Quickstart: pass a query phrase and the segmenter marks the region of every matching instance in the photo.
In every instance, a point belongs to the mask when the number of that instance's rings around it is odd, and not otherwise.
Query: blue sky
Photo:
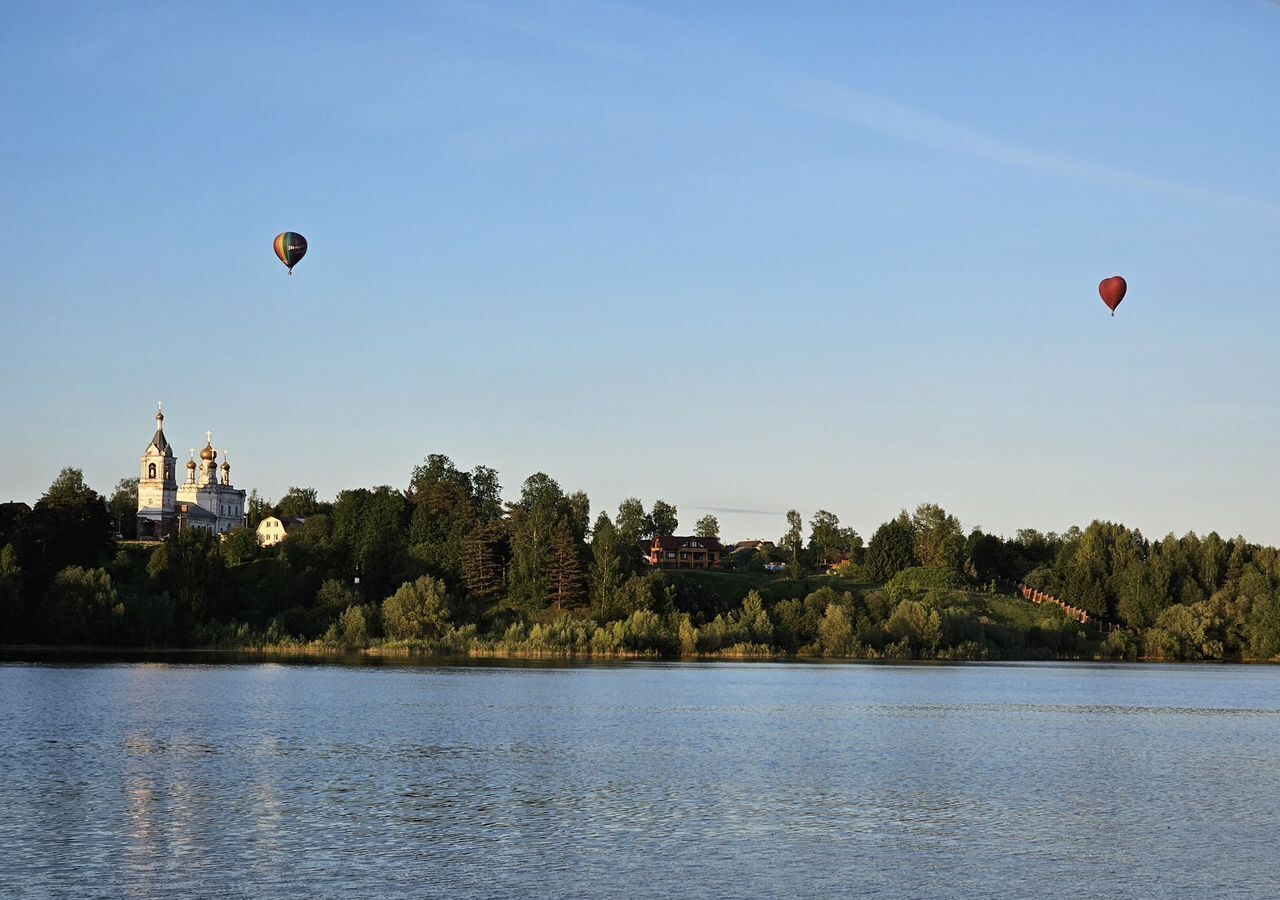
[[[904,506],[939,501],[971,527],[1060,529],[1098,517],[1124,521],[1154,536],[1197,529],[1280,543],[1280,364],[1276,360],[1280,266],[1280,6],[1261,0],[1117,3],[540,3],[304,4],[26,4],[7,7],[0,35],[0,380],[0,499],[35,499],[64,465],[79,465],[99,491],[135,472],[161,398],[174,447],[198,446],[206,428],[232,455],[234,482],[276,498],[290,485],[311,485],[327,496],[346,486],[405,485],[413,464],[432,451],[500,469],[509,496],[538,469],[590,494],[595,512],[631,495],[676,503],[684,524],[717,509],[727,538],[778,537],[786,508],[831,510],[865,534]],[[275,233],[303,232],[311,250],[290,279],[270,250]],[[1096,295],[1097,281],[1121,273],[1130,292],[1113,320]]]

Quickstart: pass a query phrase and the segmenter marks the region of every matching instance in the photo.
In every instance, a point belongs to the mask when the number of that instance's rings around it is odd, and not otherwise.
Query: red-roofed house
[[[666,536],[656,536],[651,544],[648,560],[651,565],[661,568],[679,569],[683,568],[708,569],[719,568],[723,549],[717,538]]]

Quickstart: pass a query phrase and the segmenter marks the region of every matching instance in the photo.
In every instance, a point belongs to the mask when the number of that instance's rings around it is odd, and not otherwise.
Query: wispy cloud
[[[850,124],[913,143],[962,155],[1015,166],[1051,175],[1110,179],[1127,183],[1144,180],[1125,172],[1083,163],[1017,145],[905,105],[830,82],[808,81],[804,92],[790,101],[797,108],[830,119]]]
[[[616,30],[611,39],[567,34],[551,26],[509,16],[492,16],[487,23],[575,52],[641,68],[668,68],[678,59],[683,67],[695,53],[698,65],[724,73],[751,73],[741,85],[764,100],[958,156],[981,160],[1048,176],[1151,191],[1280,218],[1280,203],[1177,182],[1102,162],[1079,159],[1017,142],[838,82],[800,75],[746,56],[719,36],[709,42],[705,35],[693,35],[678,17],[656,14],[623,1],[610,3],[608,20],[625,20],[632,37],[625,41]]]
[[[702,512],[708,512],[725,514],[758,515],[781,516],[786,514],[784,512],[775,510],[764,510],[747,508],[707,506],[685,506],[684,509]]]
[[[907,142],[940,150],[952,154],[1014,167],[1054,177],[1071,178],[1173,194],[1204,202],[1250,209],[1280,217],[1280,207],[1273,203],[1182,184],[1113,166],[1070,158],[1003,139],[909,106],[828,81],[808,79],[797,83],[794,89],[782,95],[782,101],[799,110],[866,129]]]

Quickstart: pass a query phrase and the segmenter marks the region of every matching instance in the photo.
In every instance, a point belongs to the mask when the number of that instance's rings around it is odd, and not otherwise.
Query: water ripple
[[[0,666],[0,897],[517,897],[676,896],[1065,897],[1094,891],[1121,897],[1271,897],[1270,854],[1280,821],[1280,670],[1263,668],[660,666],[509,669],[244,666],[6,666]]]

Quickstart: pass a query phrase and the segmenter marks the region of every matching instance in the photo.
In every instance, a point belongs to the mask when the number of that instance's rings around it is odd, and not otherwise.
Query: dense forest
[[[137,481],[124,479],[108,499],[87,486],[79,469],[65,468],[32,509],[17,503],[0,507],[0,644],[259,648],[460,654],[991,659],[1042,658],[1275,659],[1280,652],[1280,550],[1214,534],[1151,539],[1122,525],[1099,521],[1060,534],[1023,530],[1009,538],[969,529],[936,504],[923,504],[879,526],[867,541],[824,509],[805,519],[792,510],[782,537],[727,553],[720,572],[654,571],[641,556],[642,544],[679,528],[678,509],[659,499],[648,508],[634,497],[592,519],[588,498],[539,472],[525,480],[515,501],[503,502],[498,473],[484,466],[460,471],[447,456],[431,455],[412,472],[407,488],[356,488],[323,502],[312,489],[292,488],[276,504],[250,494],[248,527],[218,537],[192,528],[151,544],[131,540]],[[1043,590],[1089,612],[1092,622],[1083,626],[1052,605],[1035,606],[1012,594],[1017,583]],[[302,519],[276,547],[260,547],[253,527],[269,514]],[[718,521],[704,515],[689,532],[719,538]]]

